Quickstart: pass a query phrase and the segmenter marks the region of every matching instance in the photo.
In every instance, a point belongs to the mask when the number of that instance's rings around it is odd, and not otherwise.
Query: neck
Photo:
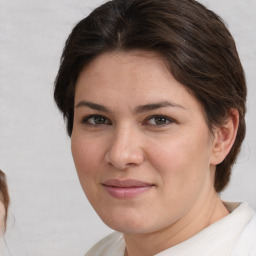
[[[210,197],[209,196],[204,200],[197,203],[186,215],[181,218],[176,222],[169,226],[164,229],[153,232],[149,234],[124,234],[124,238],[126,243],[126,256],[145,256],[154,255],[166,249],[174,246],[190,238],[208,226],[219,220],[229,214],[228,210],[226,208],[220,199],[217,193],[214,191]]]

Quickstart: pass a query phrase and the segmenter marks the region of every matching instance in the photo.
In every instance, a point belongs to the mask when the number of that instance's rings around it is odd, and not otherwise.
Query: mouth
[[[133,198],[140,195],[141,194],[146,192],[151,189],[155,185],[137,180],[129,179],[125,180],[111,179],[113,180],[108,180],[106,181],[102,184],[107,192],[113,197],[120,199],[128,199]]]

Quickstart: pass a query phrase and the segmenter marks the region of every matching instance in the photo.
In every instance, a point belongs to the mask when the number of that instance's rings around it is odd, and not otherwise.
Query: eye
[[[171,118],[164,116],[160,116],[161,115],[157,116],[152,116],[148,118],[146,123],[150,125],[161,126],[167,125],[173,122],[174,122]]]
[[[103,116],[99,115],[91,115],[89,116],[88,116],[84,118],[83,118],[82,122],[83,124],[96,125],[101,125],[110,124],[110,120],[107,118]]]

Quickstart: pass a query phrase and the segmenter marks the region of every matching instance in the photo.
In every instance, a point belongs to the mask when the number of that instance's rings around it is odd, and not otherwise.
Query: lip
[[[108,193],[112,196],[119,199],[128,199],[133,198],[140,195],[141,194],[146,192],[151,189],[154,185],[149,183],[137,180],[132,179],[120,180],[116,179],[112,179],[106,181],[102,184]]]

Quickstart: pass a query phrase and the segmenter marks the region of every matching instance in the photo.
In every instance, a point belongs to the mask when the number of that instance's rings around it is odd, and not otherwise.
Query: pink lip
[[[113,180],[108,180],[103,183],[103,185],[108,193],[112,196],[119,199],[127,199],[132,198],[152,188],[155,185],[137,180],[127,179],[128,180],[123,180],[111,179]]]

